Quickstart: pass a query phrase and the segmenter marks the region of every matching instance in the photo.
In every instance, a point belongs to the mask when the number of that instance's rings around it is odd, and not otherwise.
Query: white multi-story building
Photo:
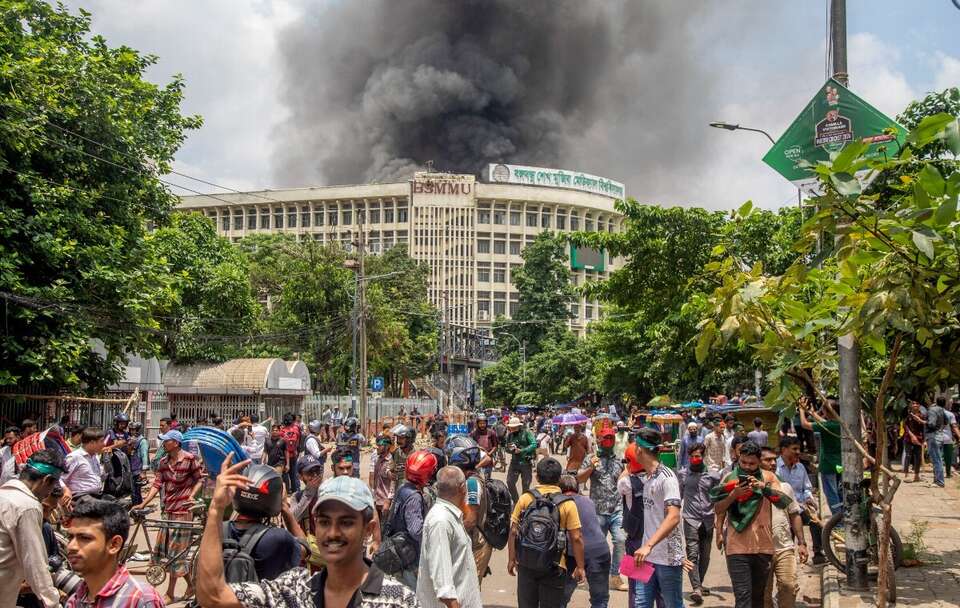
[[[450,323],[486,329],[497,316],[511,317],[516,311],[519,296],[511,281],[511,273],[523,263],[521,252],[542,230],[619,232],[624,218],[613,208],[616,200],[625,197],[623,184],[577,172],[499,164],[490,166],[482,182],[473,176],[443,173],[418,173],[408,182],[320,187],[182,197],[179,210],[201,212],[213,220],[220,234],[234,241],[255,233],[285,233],[351,249],[362,229],[368,253],[376,254],[397,244],[407,244],[410,255],[430,268],[429,297]],[[571,251],[571,277],[575,285],[607,276],[616,262],[597,251]],[[571,306],[571,328],[582,333],[589,322],[600,317],[598,302],[581,298]]]

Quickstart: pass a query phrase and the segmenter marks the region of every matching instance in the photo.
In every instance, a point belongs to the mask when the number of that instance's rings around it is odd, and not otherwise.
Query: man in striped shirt
[[[136,581],[124,567],[118,563],[118,557],[129,534],[129,519],[124,509],[118,503],[99,500],[89,500],[80,504],[74,509],[66,531],[69,541],[67,545],[67,559],[71,567],[83,580],[66,604],[66,608],[163,608],[164,604],[155,589],[146,583]]]

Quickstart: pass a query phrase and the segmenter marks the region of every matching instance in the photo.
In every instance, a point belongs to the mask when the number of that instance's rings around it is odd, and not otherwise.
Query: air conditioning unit
[[[478,313],[478,319],[481,321],[488,321],[489,319],[489,311],[485,310],[479,310]]]

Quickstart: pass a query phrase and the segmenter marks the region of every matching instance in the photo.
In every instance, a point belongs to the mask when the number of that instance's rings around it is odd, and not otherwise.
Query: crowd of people
[[[706,582],[714,546],[722,551],[737,608],[796,605],[800,564],[825,564],[818,493],[832,513],[842,509],[840,429],[835,402],[820,408],[803,399],[794,417],[767,431],[759,417],[748,431],[736,418],[704,410],[687,412],[677,440],[636,412],[601,411],[575,424],[558,424],[549,414],[477,414],[464,432],[451,433],[443,416],[392,419],[368,439],[356,418],[331,408],[307,424],[290,412],[279,423],[246,414],[228,425],[214,415],[202,422],[234,437],[246,457],[241,463],[229,456],[217,471],[207,471],[197,446],[175,417],[161,419],[155,446],[144,436],[142,426],[119,413],[108,430],[62,420],[41,433],[32,419],[5,430],[0,457],[0,607],[32,606],[158,607],[184,599],[210,607],[325,606],[478,607],[494,551],[506,551],[507,573],[515,578],[519,608],[566,607],[578,585],[587,588],[591,608],[616,604],[636,607],[700,605],[711,592]],[[924,447],[933,466],[933,483],[941,487],[956,462],[957,405],[938,400],[926,407],[912,402],[899,432],[905,474],[919,480]],[[132,516],[147,517],[156,504],[162,522],[148,559],[166,570],[166,588],[162,593],[127,571]],[[676,468],[663,463],[663,452],[675,449]],[[52,530],[58,512],[64,537],[59,540]],[[204,526],[195,557],[189,549],[197,544],[198,517]],[[506,469],[504,479],[492,474],[499,465]]]

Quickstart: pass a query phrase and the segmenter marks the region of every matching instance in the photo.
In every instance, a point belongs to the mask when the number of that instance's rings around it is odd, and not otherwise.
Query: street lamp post
[[[709,123],[710,127],[732,131],[737,131],[737,130],[754,132],[762,134],[773,144],[776,143],[770,134],[764,130],[755,128],[745,127],[738,124],[734,124],[723,122],[713,122]],[[802,222],[802,192],[798,187],[797,191],[798,195],[798,209],[800,209]]]

